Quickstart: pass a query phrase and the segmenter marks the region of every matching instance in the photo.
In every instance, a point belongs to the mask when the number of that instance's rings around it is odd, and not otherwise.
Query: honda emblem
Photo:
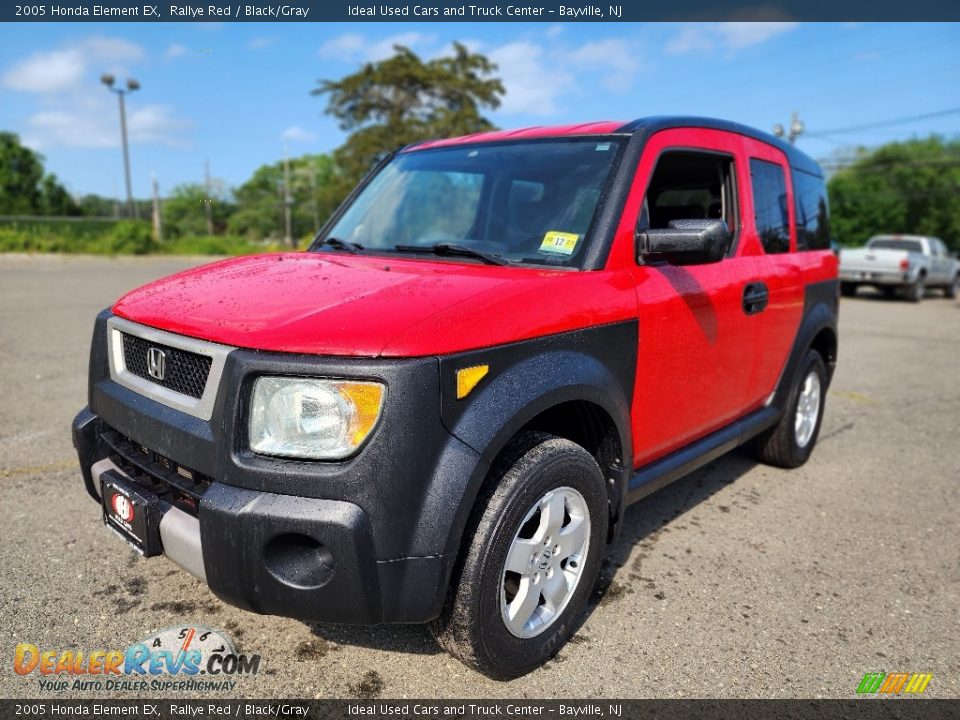
[[[161,381],[165,379],[165,353],[157,347],[151,347],[147,353],[147,364],[148,374],[155,379]]]

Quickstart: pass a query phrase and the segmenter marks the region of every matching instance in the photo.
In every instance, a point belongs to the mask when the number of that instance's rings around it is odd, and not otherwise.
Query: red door
[[[632,408],[634,467],[645,464],[716,430],[761,405],[764,400],[757,379],[758,353],[768,334],[764,328],[771,302],[745,305],[745,295],[765,284],[769,293],[778,294],[780,280],[770,280],[770,264],[753,231],[747,139],[734,133],[703,129],[676,129],[659,132],[648,140],[624,212],[611,263],[630,265],[635,278],[639,312],[639,342],[636,386]],[[689,212],[728,219],[734,239],[729,255],[719,263],[682,266],[641,266],[635,261],[633,236],[638,220],[653,227]],[[712,208],[714,201],[693,185],[708,183],[712,167],[728,174],[721,209]]]

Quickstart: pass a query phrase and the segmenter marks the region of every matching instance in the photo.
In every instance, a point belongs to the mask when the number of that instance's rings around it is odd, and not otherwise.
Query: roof
[[[626,135],[649,135],[662,130],[678,128],[699,128],[714,129],[737,133],[771,145],[783,151],[793,168],[822,177],[822,170],[814,160],[791,144],[770,134],[739,123],[714,118],[679,116],[650,116],[628,122],[608,121],[551,126],[536,126],[511,130],[501,130],[471,134],[454,138],[425,141],[406,148],[419,150],[468,144],[572,136],[621,134]]]
[[[419,143],[414,146],[417,150],[424,149],[459,145],[463,144],[557,137],[585,135],[607,135],[616,133],[627,124],[622,121],[599,121],[597,122],[550,126],[535,126],[511,130],[499,130],[472,134],[453,138],[432,140]]]

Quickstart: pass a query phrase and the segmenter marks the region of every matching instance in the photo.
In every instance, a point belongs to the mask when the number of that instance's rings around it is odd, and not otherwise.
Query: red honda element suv
[[[430,622],[440,643],[469,665],[494,678],[511,678],[532,670],[555,654],[580,622],[608,543],[620,527],[626,506],[739,445],[750,442],[759,460],[790,469],[806,462],[816,442],[837,353],[838,267],[831,246],[823,173],[811,158],[769,135],[733,123],[697,118],[655,118],[480,134],[407,146],[380,162],[327,222],[308,251],[229,259],[182,272],[132,291],[96,318],[90,361],[89,402],[72,427],[87,490],[103,509],[104,523],[144,556],[166,555],[224,600],[248,610],[309,620],[360,623]]]

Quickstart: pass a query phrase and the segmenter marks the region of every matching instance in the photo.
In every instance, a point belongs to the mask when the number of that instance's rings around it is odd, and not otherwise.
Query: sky
[[[394,44],[406,45],[426,59],[448,53],[454,39],[492,58],[507,91],[500,108],[486,114],[499,127],[509,128],[668,114],[714,116],[769,130],[798,112],[807,129],[796,145],[817,159],[850,155],[851,148],[936,133],[960,136],[960,113],[941,114],[922,120],[853,131],[848,128],[960,108],[960,24],[787,23],[632,24],[628,23],[354,23],[85,23],[0,24],[0,130],[11,130],[45,157],[47,167],[75,194],[122,195],[124,186],[117,100],[98,80],[103,71],[137,79],[143,88],[127,98],[133,187],[136,197],[149,196],[151,174],[155,174],[163,195],[180,183],[202,182],[206,160],[213,176],[234,187],[246,181],[257,167],[289,155],[332,151],[345,137],[334,119],[324,114],[325,100],[310,93],[320,79],[338,79],[368,62],[388,57]]]

